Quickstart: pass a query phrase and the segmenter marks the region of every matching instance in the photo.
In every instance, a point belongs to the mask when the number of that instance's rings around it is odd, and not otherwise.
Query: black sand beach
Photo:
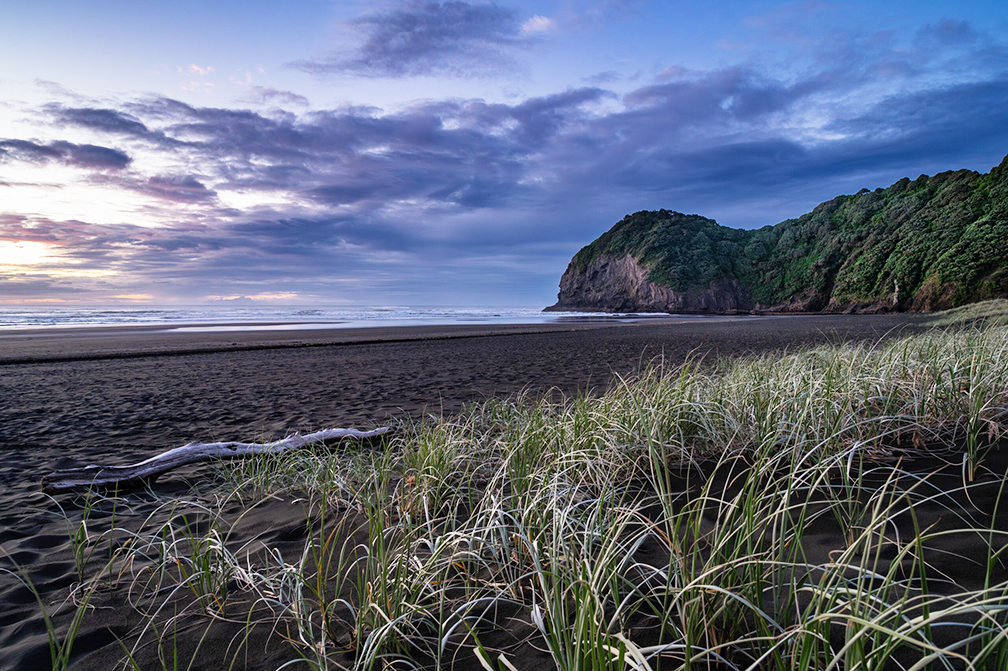
[[[163,334],[134,329],[90,329],[78,332],[21,332],[1,334],[0,344],[0,472],[6,485],[0,497],[0,543],[7,554],[30,572],[48,605],[58,602],[75,579],[65,527],[53,502],[39,492],[39,476],[54,468],[96,463],[125,463],[192,440],[248,440],[280,436],[291,431],[335,426],[372,427],[398,415],[457,412],[465,403],[491,396],[555,388],[565,393],[605,387],[614,374],[629,374],[656,356],[675,363],[692,356],[735,356],[852,340],[873,340],[924,328],[921,318],[906,316],[837,316],[821,316],[666,319],[628,323],[394,328],[366,330],[245,332]],[[48,668],[49,653],[38,605],[28,591],[7,574],[0,577],[0,670]],[[106,668],[122,655],[112,635],[95,624],[101,620],[120,636],[128,632],[131,620],[107,604],[107,617],[88,620],[74,649],[81,668]],[[303,542],[283,530],[304,520],[301,511],[280,503],[250,516],[245,523],[294,553]],[[187,489],[180,476],[167,476],[156,485],[164,494]],[[249,668],[276,668],[278,658],[249,659]],[[140,504],[131,514],[142,517],[149,504]]]
[[[192,440],[273,437],[292,431],[338,425],[367,426],[404,413],[455,413],[464,403],[494,395],[556,388],[567,393],[606,385],[613,373],[626,375],[657,356],[675,364],[689,356],[734,356],[851,340],[873,340],[922,326],[921,318],[904,315],[852,316],[801,316],[777,317],[707,317],[648,319],[628,323],[596,322],[539,325],[433,326],[341,330],[189,333],[122,328],[0,332],[0,449],[56,449],[61,457],[88,459],[108,447],[138,454]]]

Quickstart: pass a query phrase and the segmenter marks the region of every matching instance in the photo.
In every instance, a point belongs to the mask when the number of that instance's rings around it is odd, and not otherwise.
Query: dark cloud
[[[50,160],[63,158],[63,154],[53,147],[26,140],[9,139],[0,141],[0,158],[13,158],[19,160],[37,163],[44,163]]]
[[[139,137],[146,137],[150,132],[147,126],[134,117],[117,110],[98,108],[70,108],[57,104],[50,104],[46,108],[58,123],[79,127],[106,133]]]
[[[790,83],[768,78],[749,68],[736,67],[703,74],[695,79],[679,79],[670,82],[644,86],[624,96],[625,103],[632,108],[653,108],[662,110],[672,125],[718,125],[728,122],[752,122],[769,114],[784,111],[791,105],[816,93],[834,87],[836,82],[828,72]]]
[[[191,175],[181,176],[159,175],[148,178],[146,182],[138,184],[133,187],[138,192],[165,200],[182,203],[199,203],[213,201],[217,194],[208,188]]]
[[[521,23],[515,11],[495,4],[472,4],[465,2],[413,3],[401,9],[365,15],[350,22],[350,27],[363,41],[351,54],[294,62],[292,66],[312,74],[355,74],[368,76],[399,77],[430,74],[473,75],[486,74],[485,67],[492,65],[498,68],[513,65],[505,49],[522,44]]]
[[[587,119],[585,107],[610,95],[598,89],[575,89],[555,95],[530,99],[516,106],[488,105],[479,101],[450,101],[423,105],[400,113],[381,115],[371,110],[342,110],[293,115],[263,115],[251,111],[192,107],[169,99],[150,99],[130,106],[134,114],[158,119],[173,156],[207,167],[220,188],[301,193],[318,202],[331,206],[353,205],[366,208],[397,200],[420,199],[468,207],[500,206],[522,191],[523,161],[552,137],[562,133],[567,125]],[[161,197],[208,200],[213,194],[194,185],[131,183],[125,186]]]
[[[30,141],[13,139],[11,140],[0,140],[0,159],[9,158],[36,163],[44,163],[53,160],[74,166],[94,170],[120,170],[127,167],[131,161],[130,156],[120,150],[88,144],[78,144],[62,141],[45,144]]]
[[[65,152],[65,159],[68,164],[80,167],[98,170],[119,170],[127,167],[131,162],[131,158],[124,152],[111,148],[87,144],[75,144],[64,142],[56,142],[54,146]]]

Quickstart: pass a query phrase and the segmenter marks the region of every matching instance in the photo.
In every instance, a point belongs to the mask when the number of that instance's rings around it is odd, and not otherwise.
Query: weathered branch
[[[192,443],[167,451],[135,464],[124,466],[103,466],[93,465],[56,471],[41,478],[44,492],[52,493],[86,489],[90,487],[116,487],[127,489],[152,481],[165,472],[193,463],[210,460],[226,460],[265,454],[277,454],[297,449],[309,445],[329,442],[347,438],[368,439],[380,436],[388,431],[390,427],[382,427],[367,431],[340,428],[323,430],[307,434],[296,433],[281,440],[268,443],[248,443],[230,442],[208,443]]]

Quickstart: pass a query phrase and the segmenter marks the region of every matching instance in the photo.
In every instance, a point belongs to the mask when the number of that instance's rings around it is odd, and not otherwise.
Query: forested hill
[[[986,175],[964,169],[899,181],[889,187],[833,198],[804,215],[755,230],[732,229],[705,217],[664,210],[638,212],[626,217],[575,255],[561,279],[557,310],[654,311],[713,313],[743,311],[932,311],[1008,294],[1008,157]]]

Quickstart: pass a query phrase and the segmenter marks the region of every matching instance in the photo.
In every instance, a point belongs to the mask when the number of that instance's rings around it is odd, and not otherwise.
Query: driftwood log
[[[152,481],[165,472],[193,463],[211,460],[228,460],[266,454],[279,454],[314,444],[326,443],[349,438],[363,440],[379,437],[388,431],[390,427],[382,427],[367,431],[343,428],[327,429],[307,434],[296,433],[281,440],[265,443],[220,442],[216,443],[192,443],[172,449],[135,464],[124,466],[103,466],[93,465],[56,471],[42,477],[42,490],[51,493],[84,490],[92,487],[130,489]]]

